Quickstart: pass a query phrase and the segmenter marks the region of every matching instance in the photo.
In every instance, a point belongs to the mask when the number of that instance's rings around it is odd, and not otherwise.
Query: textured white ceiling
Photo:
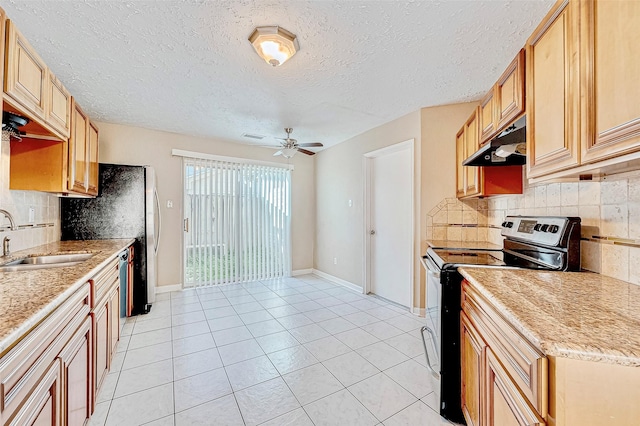
[[[242,133],[284,137],[283,127],[294,127],[293,136],[301,142],[322,141],[327,147],[423,107],[478,99],[492,85],[554,2],[550,0],[432,1],[356,1],[334,0],[312,1],[262,0],[206,1],[202,0],[136,1],[92,1],[10,0],[0,4],[90,116],[98,120],[249,143]],[[256,55],[247,39],[255,26],[279,25],[298,35],[301,51],[281,67],[271,68]]]

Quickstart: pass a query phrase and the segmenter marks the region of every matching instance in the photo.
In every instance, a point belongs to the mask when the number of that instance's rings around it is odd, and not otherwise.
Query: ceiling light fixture
[[[297,150],[296,148],[284,148],[280,151],[282,151],[283,158],[284,157],[288,159],[292,158],[295,154],[296,154]]]
[[[299,46],[296,35],[278,26],[263,26],[255,29],[249,38],[249,40],[259,56],[265,60],[269,64],[275,67],[281,65],[289,59],[299,50]]]

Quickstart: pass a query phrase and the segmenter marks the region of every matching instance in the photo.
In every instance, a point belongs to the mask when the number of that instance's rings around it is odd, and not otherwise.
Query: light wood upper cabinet
[[[523,48],[510,64],[492,88],[480,102],[480,110],[478,114],[479,126],[480,130],[479,141],[482,144],[489,141],[525,112],[525,52]]]
[[[89,144],[88,157],[88,193],[92,195],[97,195],[98,193],[99,170],[98,155],[98,143],[99,131],[95,123],[89,121],[89,131],[88,140]]]
[[[69,172],[68,183],[70,191],[81,192],[87,192],[88,188],[88,156],[89,152],[88,139],[88,134],[89,120],[87,116],[77,104],[74,100],[72,103],[72,119],[71,123],[72,129],[69,141]]]
[[[524,79],[525,71],[525,53],[523,48],[507,68],[496,84],[495,89],[496,118],[497,122],[495,126],[497,130],[501,130],[511,123],[525,111],[525,83]]]
[[[589,163],[640,150],[640,103],[638,99],[640,92],[640,48],[638,44],[640,37],[640,1],[613,1],[591,0],[583,3],[581,13],[581,47],[582,69],[581,78],[586,91],[583,97],[583,114],[586,119],[582,149],[582,163]]]
[[[578,131],[580,94],[579,89],[578,22],[580,2],[565,0],[556,4],[528,40],[526,45],[527,63],[526,81],[527,95],[527,169],[529,178],[533,178],[578,165],[580,160],[579,135]]]
[[[5,87],[5,93],[38,118],[45,119],[46,115],[47,84],[48,72],[46,65],[20,32],[12,21],[7,20],[7,39]]]
[[[466,151],[464,135],[464,126],[459,131],[456,136],[456,194],[458,198],[464,197],[465,193],[465,171],[462,163],[465,159]]]
[[[48,76],[49,80],[49,101],[47,107],[47,122],[62,135],[68,137],[70,133],[71,109],[71,96],[69,93],[59,80],[50,72]]]
[[[480,102],[479,122],[480,128],[480,141],[483,142],[487,141],[496,134],[496,128],[497,120],[496,118],[495,91],[493,87]]]
[[[465,150],[465,159],[475,153],[479,148],[479,120],[478,122],[479,109],[476,109],[466,122],[464,126]],[[480,175],[481,171],[479,167],[471,167],[465,166],[466,181],[465,186],[465,196],[472,196],[481,193],[480,182]]]
[[[67,90],[51,71],[11,20],[6,20],[6,51],[4,75],[4,109],[30,119],[30,123],[22,129],[28,133],[63,140],[68,139],[70,131],[71,107],[71,97]]]

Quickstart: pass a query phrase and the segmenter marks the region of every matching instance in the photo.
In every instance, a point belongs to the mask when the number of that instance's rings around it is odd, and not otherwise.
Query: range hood
[[[494,139],[487,143],[478,151],[462,162],[462,166],[501,166],[524,165],[526,161],[526,117],[524,116],[508,127]]]
[[[22,136],[26,133],[18,129],[24,126],[29,123],[29,119],[3,110],[2,129],[2,133],[7,135],[11,140],[18,141],[22,141]]]

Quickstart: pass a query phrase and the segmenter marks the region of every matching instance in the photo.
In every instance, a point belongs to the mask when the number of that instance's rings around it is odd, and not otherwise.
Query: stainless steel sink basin
[[[73,254],[65,254],[38,256],[29,257],[18,259],[0,266],[0,272],[8,272],[32,270],[51,268],[55,268],[73,266],[87,260],[94,255],[91,253],[75,253]]]

